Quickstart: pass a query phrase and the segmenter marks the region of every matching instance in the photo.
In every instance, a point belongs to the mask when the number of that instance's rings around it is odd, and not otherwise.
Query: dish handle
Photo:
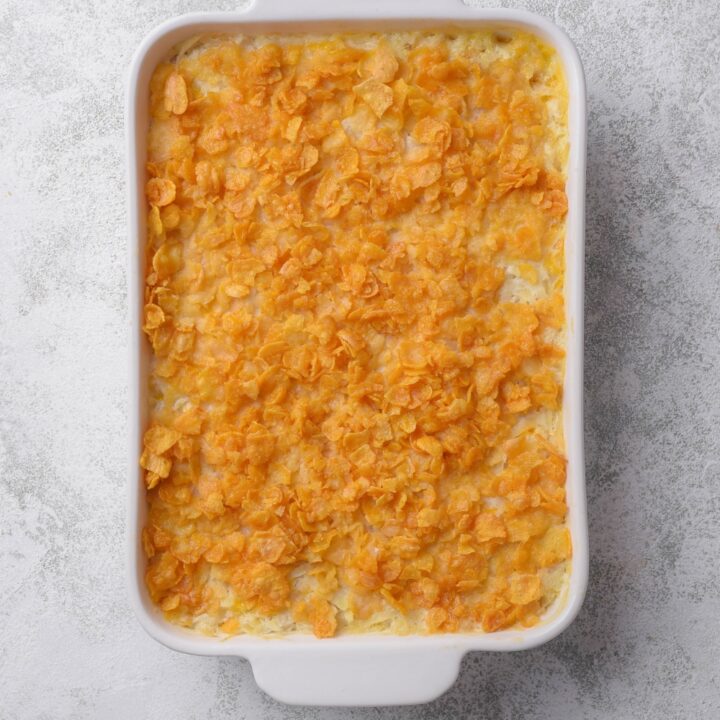
[[[450,688],[457,678],[463,653],[458,647],[442,646],[418,648],[408,644],[395,646],[386,644],[337,646],[333,641],[320,641],[320,645],[283,649],[282,655],[268,647],[268,652],[256,652],[249,655],[255,679],[259,687],[272,697],[284,703],[298,705],[367,706],[418,704],[433,700]]]
[[[358,12],[358,0],[335,0],[329,4],[328,0],[305,0],[301,3],[294,0],[255,0],[243,11],[252,14],[256,11],[264,15],[271,13],[283,18],[294,17],[305,20],[310,20],[317,16],[323,18],[335,15],[346,16],[350,19],[357,17],[364,17],[367,11],[383,18],[396,16],[423,17],[442,16],[452,9],[453,2],[464,7],[470,12],[475,8],[466,5],[462,0],[423,0],[418,11],[416,3],[405,0],[362,0],[362,12]]]

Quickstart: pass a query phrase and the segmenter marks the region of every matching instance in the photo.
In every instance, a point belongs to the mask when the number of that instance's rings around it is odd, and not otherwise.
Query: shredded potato
[[[151,82],[147,172],[148,225],[144,328],[152,348],[149,419],[140,465],[145,469],[148,515],[143,535],[149,594],[171,621],[210,634],[311,632],[322,638],[353,632],[423,633],[495,630],[535,625],[561,591],[572,551],[566,516],[562,405],[565,317],[563,284],[567,153],[567,99],[562,67],[554,51],[530,34],[476,32],[198,38],[156,69]]]

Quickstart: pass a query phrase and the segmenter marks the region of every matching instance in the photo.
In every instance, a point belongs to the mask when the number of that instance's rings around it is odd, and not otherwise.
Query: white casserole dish
[[[500,9],[484,10],[468,7],[459,0],[354,0],[259,0],[245,12],[192,14],[175,18],[156,28],[143,40],[132,61],[127,98],[127,127],[129,174],[130,429],[128,546],[131,602],[142,626],[158,641],[175,650],[200,655],[234,655],[249,659],[258,685],[270,695],[286,703],[320,705],[384,705],[428,702],[447,690],[456,679],[462,657],[469,651],[500,651],[530,649],[555,637],[571,623],[581,607],[587,583],[588,552],[583,440],[583,349],[584,205],[586,146],[586,118],[584,75],[575,47],[565,34],[548,20],[526,12]],[[144,191],[149,79],[155,67],[174,45],[190,36],[205,32],[260,33],[279,32],[422,29],[445,26],[467,28],[517,28],[533,32],[555,47],[564,64],[568,84],[570,147],[567,188],[568,204],[566,250],[567,361],[564,388],[564,427],[568,462],[567,493],[573,556],[567,590],[539,625],[527,630],[508,630],[485,634],[442,634],[427,636],[358,635],[319,640],[312,636],[291,636],[281,639],[241,636],[225,640],[198,635],[168,623],[149,598],[144,584],[145,561],[139,537],[145,516],[144,486],[138,462],[146,419],[146,392],[149,349],[141,329],[146,221]]]

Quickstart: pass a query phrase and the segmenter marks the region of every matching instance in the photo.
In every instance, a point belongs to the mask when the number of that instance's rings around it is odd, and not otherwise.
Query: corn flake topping
[[[146,474],[148,517],[143,533],[149,594],[171,621],[211,634],[309,632],[324,638],[343,632],[435,633],[533,626],[562,589],[572,546],[566,523],[565,466],[561,425],[565,311],[563,288],[567,128],[565,80],[555,52],[531,35],[409,33],[257,38],[221,36],[197,39],[157,68],[152,79],[147,171],[148,228],[144,328],[152,348],[149,419],[140,463]]]

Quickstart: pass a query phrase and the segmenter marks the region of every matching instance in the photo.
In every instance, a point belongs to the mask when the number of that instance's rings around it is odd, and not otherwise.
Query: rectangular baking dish
[[[584,77],[577,51],[564,32],[547,20],[528,12],[499,9],[485,10],[468,7],[459,0],[302,0],[258,0],[244,12],[191,14],[172,19],[153,30],[141,43],[131,64],[127,100],[129,222],[130,412],[128,546],[130,599],[141,624],[152,637],[172,649],[192,654],[240,656],[250,660],[257,684],[271,696],[286,703],[317,705],[381,705],[422,703],[434,699],[449,688],[456,679],[462,657],[469,651],[501,651],[529,649],[554,638],[570,624],[581,607],[587,583],[588,552],[583,440],[583,354],[584,202],[586,147],[586,114]],[[319,640],[312,636],[296,635],[280,639],[240,636],[225,640],[202,636],[169,624],[148,597],[144,582],[145,562],[139,538],[145,515],[144,487],[138,463],[146,420],[146,393],[149,350],[141,329],[146,221],[144,192],[149,79],[154,69],[174,45],[197,33],[215,32],[256,34],[265,33],[413,30],[442,27],[520,29],[535,33],[554,47],[563,61],[568,85],[570,148],[567,187],[568,205],[566,247],[567,360],[564,387],[564,427],[568,462],[567,475],[568,520],[573,541],[573,556],[567,590],[538,626],[524,630],[508,630],[485,634],[443,634],[423,636],[358,635]]]

